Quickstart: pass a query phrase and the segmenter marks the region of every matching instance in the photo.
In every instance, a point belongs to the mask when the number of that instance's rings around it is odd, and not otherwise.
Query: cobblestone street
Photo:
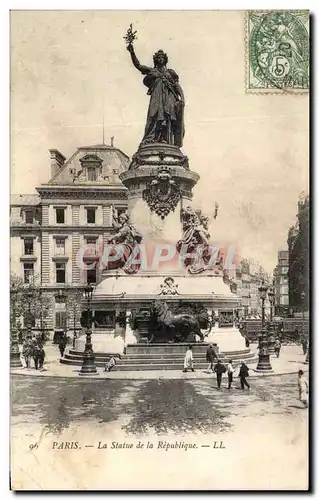
[[[123,419],[128,420],[122,427],[127,434],[144,435],[153,430],[157,433],[176,432],[216,432],[229,430],[236,426],[236,418],[270,416],[281,413],[292,419],[303,419],[305,411],[298,400],[297,381],[296,375],[287,375],[279,377],[269,377],[261,379],[253,379],[251,391],[241,391],[237,380],[230,392],[224,387],[221,391],[217,391],[215,378],[182,381],[178,380],[121,381],[113,380],[72,380],[71,385],[69,380],[58,378],[49,379],[17,376],[12,377],[12,425],[17,425],[38,422],[50,433],[57,434],[67,428],[76,421],[94,420],[96,425]]]

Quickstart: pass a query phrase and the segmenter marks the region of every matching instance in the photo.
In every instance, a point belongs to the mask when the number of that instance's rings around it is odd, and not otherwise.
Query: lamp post
[[[84,296],[87,302],[87,317],[86,340],[85,347],[83,355],[83,363],[79,375],[85,375],[98,374],[94,361],[95,357],[93,351],[91,339],[92,330],[91,319],[91,310],[90,306],[92,298],[93,291],[93,287],[90,285],[88,283],[84,290]]]
[[[306,295],[306,294],[303,290],[300,295],[301,297],[302,316],[302,336],[304,339],[305,335],[305,329],[304,306],[304,302]],[[308,363],[309,363],[309,356],[310,342],[310,338],[308,338],[308,342],[306,355],[305,362]]]
[[[27,334],[26,336],[32,337],[33,318],[31,317],[33,316],[31,312],[31,303],[33,299],[34,301],[34,296],[33,292],[29,290],[28,292],[27,290],[28,304],[28,317],[27,330]]]
[[[270,306],[270,321],[268,327],[268,336],[269,334],[268,341],[268,348],[269,354],[274,354],[275,352],[275,342],[274,335],[275,331],[273,321],[273,313],[275,296],[274,287],[272,287],[274,286],[270,287],[268,291],[268,295]]]
[[[259,358],[256,370],[263,372],[272,372],[272,367],[270,363],[270,358],[268,348],[267,335],[265,327],[265,299],[266,301],[268,287],[262,282],[261,286],[258,289],[262,303],[262,334],[259,346]]]
[[[10,356],[10,366],[14,368],[22,367],[19,345],[18,340],[18,334],[16,326],[16,303],[18,291],[16,284],[12,284],[10,292],[11,298],[12,319],[11,330]]]

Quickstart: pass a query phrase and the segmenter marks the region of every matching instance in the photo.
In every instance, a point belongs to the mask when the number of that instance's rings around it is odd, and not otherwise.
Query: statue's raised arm
[[[134,48],[132,44],[130,44],[127,46],[127,50],[130,52],[131,58],[133,64],[141,73],[145,75],[149,73],[150,72],[152,68],[149,67],[141,64],[140,63],[135,53]]]

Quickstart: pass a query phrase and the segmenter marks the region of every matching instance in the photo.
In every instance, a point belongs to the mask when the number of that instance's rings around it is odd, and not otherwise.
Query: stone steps
[[[127,346],[126,354],[121,355],[121,359],[118,359],[119,355],[111,354],[117,359],[116,365],[112,370],[117,371],[178,370],[182,369],[185,355],[186,349],[189,344],[132,344]],[[238,365],[240,360],[243,359],[248,363],[256,363],[256,356],[247,348],[242,350],[222,352],[218,354],[223,363],[227,363],[230,358],[234,360],[234,366]],[[200,370],[205,370],[207,367],[206,354],[207,344],[193,344],[193,350],[194,368]],[[60,363],[81,366],[83,359],[83,352],[71,348],[60,361]],[[95,353],[95,363],[97,367],[103,367],[111,355],[110,353]]]

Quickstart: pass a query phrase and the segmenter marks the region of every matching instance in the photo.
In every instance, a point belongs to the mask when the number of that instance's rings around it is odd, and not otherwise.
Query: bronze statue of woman
[[[128,42],[127,49],[130,53],[133,64],[143,75],[146,75],[143,80],[144,85],[149,88],[147,94],[150,95],[150,100],[144,136],[142,140],[142,144],[158,143],[167,143],[181,148],[184,134],[184,95],[180,85],[178,76],[175,71],[166,67],[168,60],[167,56],[161,49],[153,55],[154,67],[150,67],[141,65],[135,54],[133,44]]]

